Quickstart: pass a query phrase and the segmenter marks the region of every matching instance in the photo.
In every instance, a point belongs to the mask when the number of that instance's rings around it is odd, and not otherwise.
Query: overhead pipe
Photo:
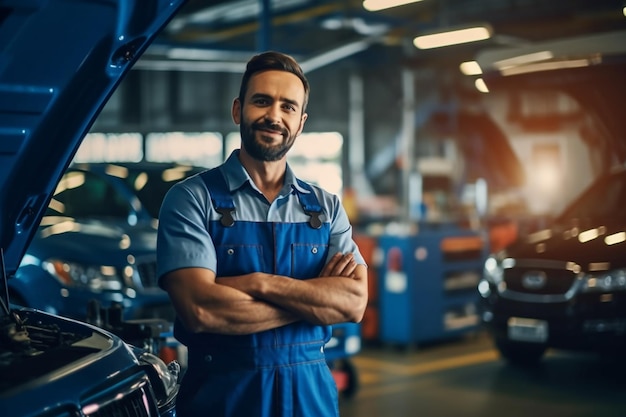
[[[164,58],[160,59],[153,59],[145,56],[134,65],[133,69],[164,71],[215,72],[241,73],[245,67],[245,61],[232,61],[233,55],[231,52],[224,52],[224,57],[229,59],[224,61],[219,61],[219,57],[220,51],[209,50],[201,51],[188,50],[190,58],[197,57],[196,59],[183,59],[186,50],[176,49],[177,59]],[[299,58],[300,65],[306,73],[308,73],[368,49],[368,47],[379,40],[379,36],[371,36],[371,37],[342,45],[307,58]],[[211,60],[198,59],[204,54],[211,56]],[[251,52],[248,54],[239,54],[247,57],[251,56],[256,52]]]

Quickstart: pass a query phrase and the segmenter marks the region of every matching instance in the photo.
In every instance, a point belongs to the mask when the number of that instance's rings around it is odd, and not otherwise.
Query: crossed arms
[[[196,332],[207,332],[225,334],[248,334],[271,329],[301,320],[320,325],[328,325],[343,322],[361,322],[367,302],[367,268],[363,265],[357,265],[352,254],[342,254],[338,253],[327,263],[318,277],[306,280],[301,280],[279,275],[257,272],[234,277],[218,278],[212,270],[201,268],[185,268],[172,271],[163,277],[163,286],[168,292],[180,319],[189,331]]]

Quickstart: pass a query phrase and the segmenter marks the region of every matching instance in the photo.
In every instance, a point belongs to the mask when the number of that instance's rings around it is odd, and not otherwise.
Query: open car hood
[[[548,89],[559,90],[574,98],[596,122],[593,131],[584,138],[591,146],[605,148],[605,158],[604,165],[608,171],[612,166],[626,163],[626,118],[623,111],[623,102],[626,94],[626,31],[622,30],[538,43],[517,47],[505,47],[483,51],[475,58],[483,72],[483,77],[490,91],[540,91]]]
[[[0,0],[0,247],[3,256],[2,267],[3,279],[14,274],[27,247],[31,240],[59,180],[100,111],[123,77],[170,19],[186,1],[180,0]]]

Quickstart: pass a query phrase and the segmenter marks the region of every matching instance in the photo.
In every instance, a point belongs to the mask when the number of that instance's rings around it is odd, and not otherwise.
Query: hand
[[[340,253],[336,253],[324,267],[319,276],[321,277],[338,276],[353,278],[354,276],[354,272],[357,266],[357,264],[352,253],[344,254]]]

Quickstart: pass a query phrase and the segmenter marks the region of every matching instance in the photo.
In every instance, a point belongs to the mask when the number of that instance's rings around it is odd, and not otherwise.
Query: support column
[[[259,20],[259,29],[257,37],[257,50],[260,52],[272,49],[271,48],[271,36],[272,30],[271,26],[272,24],[271,19],[272,15],[271,8],[271,0],[259,0],[261,9],[261,12]]]
[[[415,125],[415,83],[413,71],[406,69],[402,69],[402,75],[403,107],[401,137],[399,142],[400,146],[397,155],[399,155],[401,164],[401,183],[400,200],[401,208],[400,212],[402,221],[408,222],[410,218],[411,185],[414,185],[411,177],[413,172],[414,159]]]

